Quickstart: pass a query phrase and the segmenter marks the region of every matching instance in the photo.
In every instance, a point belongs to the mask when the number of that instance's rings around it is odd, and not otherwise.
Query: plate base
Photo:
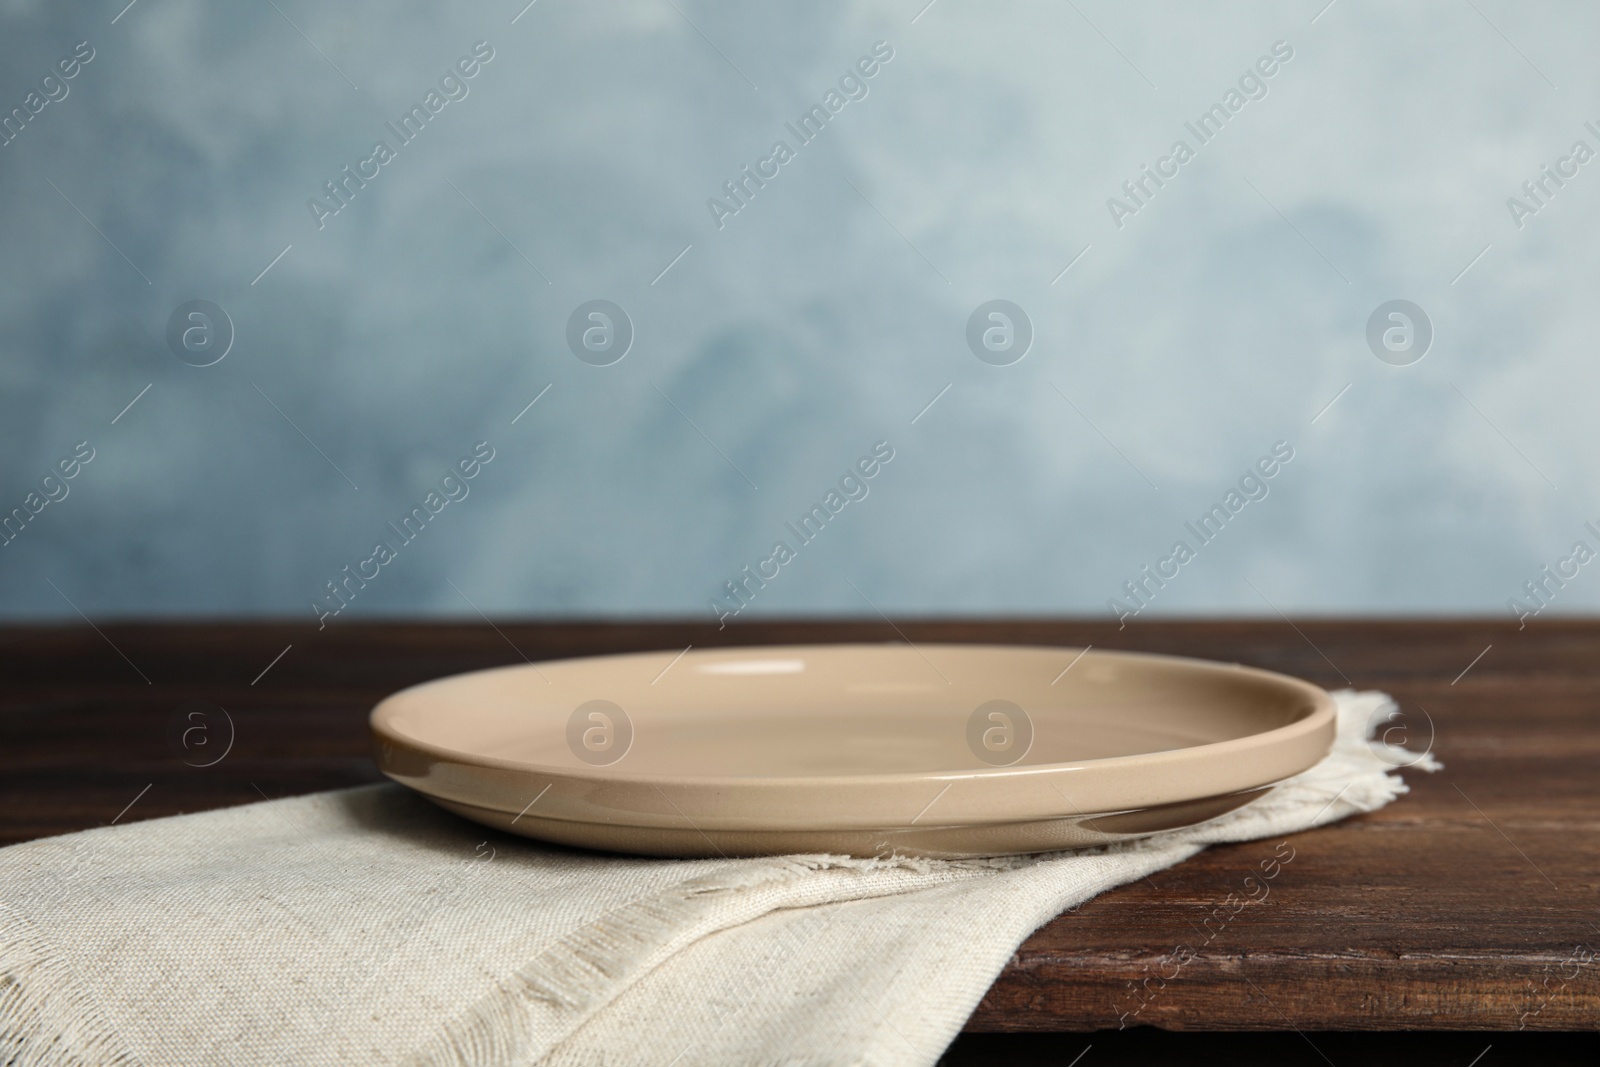
[[[792,854],[829,854],[868,857],[896,854],[945,859],[961,859],[1035,853],[1107,844],[1191,826],[1222,816],[1265,795],[1272,787],[1128,811],[1081,815],[1013,823],[856,830],[733,830],[586,822],[512,813],[435,797],[428,798],[445,809],[483,825],[538,840],[580,848],[630,854],[680,858],[751,857]]]

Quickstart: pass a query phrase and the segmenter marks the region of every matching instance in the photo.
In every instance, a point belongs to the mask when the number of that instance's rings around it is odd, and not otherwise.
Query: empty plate
[[[588,848],[663,856],[741,856],[788,853],[906,854],[957,857],[1035,852],[1115,841],[1202,822],[1233,810],[1326,756],[1336,732],[1334,702],[1320,687],[1268,671],[1167,656],[1059,648],[904,644],[768,647],[644,653],[545,662],[474,672],[415,686],[384,699],[370,715],[378,764],[383,773],[468,819],[529,837]]]

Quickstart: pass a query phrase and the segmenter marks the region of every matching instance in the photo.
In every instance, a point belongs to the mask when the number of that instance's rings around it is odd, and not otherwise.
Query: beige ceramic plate
[[[605,656],[485,670],[418,685],[383,700],[371,715],[378,765],[385,774],[469,819],[534,838],[597,849],[671,856],[897,852],[949,857],[1032,852],[1118,840],[1204,821],[1236,808],[1323,758],[1333,741],[1336,714],[1330,696],[1310,683],[1255,669],[1164,656],[1054,648],[904,644],[769,647]]]

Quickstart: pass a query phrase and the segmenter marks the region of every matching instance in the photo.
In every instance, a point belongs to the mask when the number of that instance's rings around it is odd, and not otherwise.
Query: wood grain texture
[[[973,1031],[1082,1031],[1140,1025],[1197,1030],[1600,1029],[1600,848],[1600,622],[1538,622],[1521,631],[1500,621],[1298,621],[1272,620],[1129,624],[1038,620],[874,622],[770,622],[717,628],[698,623],[368,624],[155,624],[0,628],[0,843],[378,780],[367,754],[365,713],[396,688],[445,674],[528,659],[651,649],[842,640],[999,642],[1159,651],[1250,664],[1305,677],[1325,686],[1386,689],[1415,720],[1426,709],[1443,773],[1404,772],[1414,791],[1382,811],[1286,839],[1294,857],[1271,882],[1268,898],[1236,908],[1228,902],[1278,842],[1218,847],[1150,879],[1109,892],[1045,926],[1024,944],[967,1024]],[[225,707],[233,727],[232,749],[213,767],[194,767],[222,750],[178,743],[191,700]],[[220,746],[227,726],[213,715],[204,739]],[[294,647],[253,685],[252,680],[290,643]]]

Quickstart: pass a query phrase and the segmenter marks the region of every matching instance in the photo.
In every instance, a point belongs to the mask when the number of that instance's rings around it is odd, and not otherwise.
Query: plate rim
[[[1287,746],[1321,732],[1330,734],[1338,711],[1330,693],[1314,683],[1263,668],[1166,653],[1049,645],[945,642],[922,642],[915,646],[890,641],[765,645],[715,646],[691,651],[705,655],[741,654],[766,656],[820,650],[956,649],[975,652],[1082,652],[1082,656],[1182,666],[1219,675],[1242,675],[1265,685],[1297,692],[1308,699],[1312,709],[1297,721],[1237,738],[1161,751],[1054,763],[985,767],[960,770],[808,775],[704,775],[627,773],[612,766],[575,768],[467,752],[400,734],[387,720],[395,702],[422,689],[484,674],[535,671],[541,665],[592,663],[679,654],[677,649],[614,653],[507,664],[430,679],[387,695],[372,708],[367,721],[376,748],[388,744],[462,766],[625,788],[631,786],[777,791],[837,786],[892,788],[926,782],[949,783],[972,780],[997,783],[1063,776],[1088,770],[1115,773],[1120,767],[1206,760]],[[1262,778],[1254,784],[1267,786],[1293,774]],[[388,775],[380,755],[378,768]]]

